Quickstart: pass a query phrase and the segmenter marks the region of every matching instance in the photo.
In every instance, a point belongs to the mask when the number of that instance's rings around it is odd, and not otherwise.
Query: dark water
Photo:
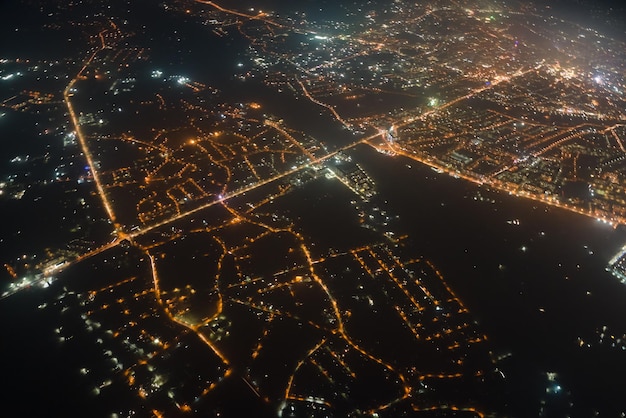
[[[537,416],[540,400],[546,398],[544,372],[554,372],[574,406],[556,409],[563,414],[569,411],[572,416],[590,416],[597,410],[601,416],[616,416],[626,409],[621,380],[626,368],[621,349],[613,348],[582,350],[577,346],[577,337],[588,338],[605,325],[619,336],[626,332],[626,288],[605,271],[606,263],[626,241],[626,231],[612,228],[595,220],[504,194],[489,191],[398,157],[385,157],[368,148],[360,148],[351,153],[377,182],[382,200],[399,215],[404,228],[410,235],[415,251],[434,261],[451,285],[479,321],[497,350],[513,354],[501,364],[511,385],[509,403],[515,416]],[[519,220],[519,225],[513,224],[509,220]]]

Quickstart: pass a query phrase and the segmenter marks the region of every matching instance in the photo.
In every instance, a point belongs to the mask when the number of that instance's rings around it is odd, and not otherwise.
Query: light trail
[[[258,398],[261,398],[261,396],[257,389],[244,377],[241,377],[241,378],[246,384],[255,394]]]
[[[18,96],[16,95],[13,96],[6,99],[2,102],[2,105],[4,105],[8,102],[16,98]]]

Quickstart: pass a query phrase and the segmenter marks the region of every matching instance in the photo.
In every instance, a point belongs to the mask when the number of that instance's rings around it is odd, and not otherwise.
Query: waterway
[[[489,190],[431,169],[402,157],[388,157],[364,146],[350,152],[376,182],[380,200],[400,217],[400,228],[408,233],[415,251],[434,261],[452,287],[473,313],[492,341],[495,356],[511,354],[500,366],[510,384],[508,404],[513,416],[538,416],[544,401],[544,416],[617,416],[626,409],[626,401],[623,397],[621,380],[626,370],[622,347],[597,342],[604,326],[616,339],[626,333],[626,287],[605,271],[607,263],[626,241],[626,230],[612,227],[593,219],[499,192]],[[580,338],[591,346],[580,347]],[[550,382],[547,373],[558,373]],[[558,387],[557,393],[546,393]]]

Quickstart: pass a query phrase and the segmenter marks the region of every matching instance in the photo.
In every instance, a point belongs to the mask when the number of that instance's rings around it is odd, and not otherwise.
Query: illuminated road
[[[228,200],[272,183],[327,160],[339,153],[348,150],[379,136],[377,133],[346,145],[332,152],[269,178],[254,183],[229,193],[225,193],[221,198],[207,203],[191,210],[184,212],[139,230],[128,233],[121,231],[120,225],[116,224],[116,239],[94,250],[81,255],[75,259],[67,261],[61,264],[47,268],[39,279],[35,279],[29,282],[29,286],[12,289],[0,296],[0,300],[10,296],[30,286],[40,284],[69,267],[107,251],[120,245],[124,240],[128,240],[132,243],[133,239],[141,236],[151,231],[187,217],[217,204],[223,204]],[[82,73],[88,66],[99,51],[96,51],[87,61],[75,78],[69,84],[65,92],[68,108],[83,150],[90,167],[95,167],[85,139],[80,129],[76,115],[69,98],[69,91]],[[93,169],[94,178],[99,195],[112,222],[116,221],[112,206],[109,202],[103,187],[98,177],[97,171]]]
[[[110,202],[100,179],[100,175],[80,126],[77,115],[71,100],[73,87],[100,52],[108,48],[105,42],[104,31],[98,34],[100,46],[85,62],[83,66],[66,87],[63,94],[75,132],[93,176],[99,196],[110,220],[116,227],[117,238],[112,242],[63,264],[47,269],[41,281],[70,266],[115,247],[125,239],[132,240],[146,233],[187,217],[217,204],[223,204],[228,200],[287,177],[328,159],[341,152],[352,148],[362,143],[367,143],[372,146],[379,148],[370,141],[379,137],[378,133],[358,140],[321,157],[316,158],[281,127],[272,121],[265,123],[282,133],[308,157],[310,161],[271,177],[245,186],[229,193],[223,193],[220,199],[214,200],[192,209],[128,234],[122,232],[122,226],[117,224],[114,208]],[[566,204],[562,204],[549,196],[537,195],[526,192],[519,192],[491,179],[477,178],[443,166],[429,158],[425,158],[388,141],[385,146],[393,152],[477,184],[488,184],[496,189],[503,190],[515,195],[540,201],[550,205],[579,213],[587,216],[596,217],[594,214]],[[496,77],[491,83],[445,103],[429,111],[416,116],[407,117],[394,123],[395,128],[402,127],[418,120],[424,120],[429,116],[434,114],[505,82],[539,69],[543,66],[540,64],[524,71],[520,69],[509,76]],[[250,19],[261,20],[271,25],[282,26],[265,18],[263,14],[251,15],[224,8],[211,1],[196,0],[197,2],[209,5],[223,12]],[[312,102],[328,109],[339,122],[349,128],[350,124],[341,117],[333,107],[319,101],[310,94],[302,81],[298,80],[304,96]],[[626,222],[621,219],[603,219],[615,225]],[[612,129],[611,132],[618,143],[623,148],[622,142]],[[2,297],[7,297],[22,289],[17,288]]]
[[[188,211],[176,215],[167,219],[128,234],[131,238],[135,238],[155,229],[187,217],[193,214],[241,195],[281,179],[329,159],[339,153],[355,147],[360,144],[365,143],[379,136],[378,133],[349,144],[321,157],[317,158],[271,177],[248,185],[229,193],[225,193],[221,198],[207,203]]]
[[[310,94],[303,83],[299,80],[297,80],[302,89],[305,96],[312,102],[320,106],[327,108],[339,122],[349,129],[351,128],[351,125],[343,119],[333,107],[325,103],[319,101],[312,96]]]
[[[491,89],[504,82],[507,82],[541,68],[543,64],[540,64],[535,67],[527,70],[518,69],[516,72],[509,76],[498,76],[489,84],[473,90],[467,94],[451,100],[427,112],[423,113],[416,117],[412,117],[406,118],[402,121],[395,124],[396,127],[400,127],[418,120],[423,120],[427,117],[438,112],[477,95],[483,92]]]
[[[79,71],[70,82],[63,91],[63,95],[76,135],[78,139],[84,156],[91,171],[98,193],[109,218],[114,224],[116,219],[114,211],[104,190],[98,171],[84,135],[81,130],[79,121],[70,99],[73,94],[72,91],[74,85],[78,81],[97,55],[102,51],[108,48],[105,42],[104,35],[107,30],[103,30],[98,35],[100,42],[100,48],[95,51],[85,62]],[[102,253],[119,245],[122,240],[119,236],[115,240],[96,249],[86,253],[74,259],[45,269],[40,278],[29,281],[27,286],[11,289],[0,296],[0,300],[10,296],[24,289],[34,285],[38,285],[49,280],[52,275],[58,273],[72,265]]]
[[[474,175],[469,175],[459,170],[449,168],[438,161],[434,158],[427,155],[420,155],[417,151],[405,148],[395,142],[385,140],[383,129],[378,137],[382,136],[385,141],[383,147],[371,142],[367,144],[380,151],[389,151],[393,154],[401,155],[455,177],[481,185],[488,185],[498,190],[507,192],[512,195],[537,201],[572,212],[597,219],[611,225],[615,228],[621,224],[626,225],[626,218],[615,215],[609,219],[582,208],[559,202],[553,195],[538,194],[527,191],[520,191],[495,179],[495,175],[514,167],[509,165],[489,177],[478,177]],[[456,98],[420,115],[407,117],[397,122],[393,125],[396,129],[419,120],[424,120],[429,116],[460,102],[492,88],[499,84],[538,70],[544,66],[539,64],[534,67],[526,70],[518,69],[513,75],[498,77],[490,84],[474,90],[463,96]],[[559,144],[580,136],[586,132],[582,132],[570,135],[558,141]],[[536,151],[537,156],[557,145],[553,144]],[[606,130],[612,132],[619,144],[623,146],[614,131],[618,125]]]
[[[272,127],[284,135],[288,139],[297,147],[299,148],[301,152],[307,156],[310,160],[314,160],[316,158],[305,148],[289,133],[277,123],[268,119],[264,121],[265,125]]]
[[[309,157],[310,161],[271,177],[243,187],[229,193],[224,193],[220,199],[211,201],[193,209],[183,212],[164,220],[127,234],[121,233],[121,226],[116,224],[117,234],[117,239],[108,244],[61,265],[49,269],[44,272],[44,278],[56,273],[74,264],[115,247],[125,239],[132,240],[151,231],[187,217],[217,204],[222,204],[228,200],[267,185],[327,160],[339,153],[350,149],[362,143],[366,143],[376,148],[370,141],[379,137],[379,133],[360,139],[323,156],[316,158],[281,127],[271,121],[266,121],[266,125],[272,126],[284,135],[305,154]],[[64,96],[75,131],[86,159],[91,169],[98,193],[110,219],[115,224],[116,219],[114,210],[105,191],[85,137],[81,130],[77,116],[70,99],[73,86],[78,81],[100,51],[107,49],[102,31],[99,35],[101,42],[101,47],[89,57],[75,77],[69,83],[64,92]],[[450,174],[478,184],[486,183],[496,188],[520,196],[536,200],[585,215],[595,217],[594,215],[584,211],[555,201],[544,196],[538,196],[528,193],[519,193],[514,191],[488,179],[478,179],[440,165],[430,159],[426,159],[392,143],[385,144],[393,153],[402,155]],[[413,116],[397,121],[394,126],[399,127],[409,124],[417,120],[422,120],[431,115],[498,85],[538,69],[541,65],[524,71],[520,69],[510,76],[498,77],[489,85],[476,89],[465,95],[452,100],[418,116]],[[345,126],[350,126],[332,107],[320,102],[310,95],[302,82],[298,81],[306,97],[314,103],[325,107]],[[220,10],[249,18],[262,19],[262,16],[252,16],[232,11],[228,11],[211,2],[198,1],[210,5]],[[3,297],[11,295],[20,289],[17,289]]]
[[[72,96],[71,91],[75,83],[81,78],[83,73],[92,62],[96,55],[107,48],[102,31],[99,35],[101,43],[101,47],[93,53],[80,70],[70,82],[63,92],[64,100],[67,106],[72,123],[83,152],[91,171],[100,197],[110,219],[114,224],[116,220],[115,214],[102,185],[98,171],[84,136],[81,130],[78,118],[71,102],[70,97]]]
[[[615,139],[622,152],[626,153],[626,149],[621,139],[617,134],[615,131],[615,127],[613,127],[609,129],[611,133]]]
[[[198,3],[205,4],[211,6],[216,9],[222,12],[249,19],[263,21],[263,22],[276,27],[283,27],[282,25],[271,20],[265,18],[266,14],[262,12],[256,15],[251,15],[236,11],[237,10],[227,9],[217,4],[212,1],[198,0],[194,0]]]
[[[63,262],[53,266],[50,266],[44,269],[40,277],[29,280],[25,286],[16,287],[8,290],[0,296],[0,300],[4,299],[17,293],[20,291],[30,287],[37,286],[49,280],[54,275],[59,273],[71,266],[116,247],[120,244],[122,240],[118,238],[98,248],[83,254],[72,260]]]
[[[148,115],[148,125],[139,126],[133,117],[92,120],[96,106],[111,103],[92,90],[94,85],[106,95],[122,83],[126,93],[135,88],[136,65],[162,64],[158,59],[146,61],[144,51],[162,46],[130,34],[142,30],[125,20],[124,34],[114,26],[91,26],[88,50],[83,49],[56,94],[13,96],[30,104],[57,103],[61,89],[72,129],[96,185],[87,192],[97,192],[107,215],[97,208],[112,234],[96,236],[97,244],[79,241],[58,252],[49,251],[34,277],[22,278],[7,264],[14,281],[0,300],[38,284],[52,292],[69,283],[52,282],[76,276],[75,266],[103,270],[104,288],[90,274],[82,278],[81,288],[92,289],[76,295],[88,332],[107,324],[103,331],[118,341],[106,357],[113,356],[120,341],[133,351],[122,373],[142,406],[159,405],[165,393],[180,412],[190,412],[202,402],[209,407],[229,386],[220,383],[234,374],[241,395],[249,391],[280,413],[300,407],[343,411],[359,403],[353,414],[375,416],[380,412],[409,411],[483,417],[475,404],[455,405],[447,385],[464,399],[464,385],[479,384],[496,363],[492,356],[464,363],[475,351],[472,344],[487,341],[473,324],[469,312],[430,262],[421,258],[405,260],[406,252],[393,249],[407,239],[381,227],[388,224],[371,213],[380,209],[354,199],[359,221],[383,242],[338,250],[311,241],[293,210],[295,196],[310,191],[306,182],[334,169],[333,159],[348,159],[364,143],[390,156],[404,156],[457,178],[522,197],[616,224],[626,222],[620,211],[599,206],[578,207],[556,194],[561,180],[586,178],[581,142],[597,157],[605,141],[617,166],[625,151],[623,124],[614,124],[614,110],[598,100],[598,113],[588,113],[589,104],[576,102],[576,92],[561,94],[563,106],[555,98],[561,69],[518,55],[506,27],[459,4],[461,22],[488,20],[466,40],[438,35],[440,22],[456,15],[450,7],[434,10],[423,4],[401,10],[393,21],[372,14],[362,31],[346,23],[346,35],[316,36],[315,21],[289,18],[220,0],[192,0],[183,14],[185,24],[200,19],[218,39],[250,41],[243,61],[224,61],[239,68],[236,81],[247,87],[255,76],[269,93],[252,103],[210,86],[154,70],[147,100],[129,94],[136,115]],[[311,123],[327,121],[340,137],[312,138],[307,122],[299,130],[283,122],[283,107],[267,106],[285,91],[310,109],[301,116]],[[186,355],[187,341],[199,346],[206,368],[194,368],[194,386],[181,388],[174,373],[161,373],[175,363],[167,358]],[[370,178],[360,169],[346,174],[336,171],[338,179],[365,201],[376,192]],[[480,51],[476,44],[496,53],[484,64],[462,61],[464,51]],[[394,38],[408,27],[410,38],[430,33],[417,43]],[[555,173],[559,175],[536,183],[528,173]],[[622,191],[605,172],[613,193],[621,199]],[[433,93],[429,106],[421,106],[425,90]],[[119,377],[123,368],[115,356],[113,373]],[[598,203],[606,200],[597,182]],[[592,115],[596,121],[572,126]],[[108,76],[116,66],[121,77]],[[202,399],[216,387],[225,389]],[[169,40],[186,43],[183,35]],[[168,415],[154,408],[153,416]],[[61,334],[61,342],[73,336]],[[183,10],[175,8],[177,20]]]

